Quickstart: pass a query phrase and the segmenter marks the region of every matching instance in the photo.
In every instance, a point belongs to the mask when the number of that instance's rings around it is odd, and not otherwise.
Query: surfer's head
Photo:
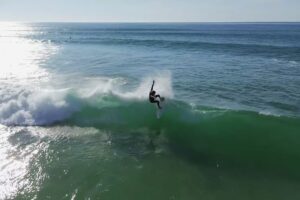
[[[153,89],[150,93],[151,95],[155,95],[156,93]]]

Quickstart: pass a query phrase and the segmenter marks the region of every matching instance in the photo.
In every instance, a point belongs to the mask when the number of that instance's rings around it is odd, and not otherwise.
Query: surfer
[[[163,108],[160,106],[160,102],[162,99],[160,95],[155,93],[157,92],[153,90],[154,85],[155,81],[153,79],[153,83],[151,89],[149,93],[149,101],[152,103],[157,103],[158,108],[161,109]],[[159,101],[158,99],[159,97]]]

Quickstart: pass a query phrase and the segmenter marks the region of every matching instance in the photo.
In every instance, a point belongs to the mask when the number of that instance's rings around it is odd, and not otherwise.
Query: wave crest
[[[136,88],[129,91],[125,89],[127,84],[126,80],[119,78],[111,78],[103,77],[93,78],[77,81],[78,85],[71,85],[70,87],[61,89],[27,89],[21,88],[25,91],[15,91],[15,93],[9,95],[12,97],[8,98],[0,104],[0,123],[7,125],[48,125],[68,118],[75,112],[79,111],[86,105],[97,108],[104,107],[112,107],[117,104],[112,97],[114,97],[129,101],[135,100],[144,101],[148,98],[148,95],[153,79],[156,80],[155,90],[162,95],[169,98],[173,97],[171,78],[171,73],[167,72],[162,73],[144,78]]]

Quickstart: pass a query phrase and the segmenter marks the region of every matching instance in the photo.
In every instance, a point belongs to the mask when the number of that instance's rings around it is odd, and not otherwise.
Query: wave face
[[[196,157],[198,159],[207,159],[213,162],[218,162],[224,166],[230,167],[243,165],[252,168],[266,169],[276,173],[300,176],[298,169],[300,165],[299,157],[300,153],[299,146],[299,141],[300,120],[296,118],[280,117],[264,115],[253,112],[216,109],[204,107],[194,107],[184,103],[172,100],[167,100],[162,118],[157,119],[155,106],[151,105],[147,102],[143,101],[125,101],[113,96],[106,96],[101,103],[96,106],[85,106],[80,111],[75,113],[69,118],[63,121],[62,124],[73,125],[85,127],[94,127],[111,131],[124,132],[138,132],[145,131],[149,133],[163,134],[167,136],[171,146],[175,149],[186,149],[186,156]]]
[[[0,105],[0,122],[7,125],[62,125],[82,127],[92,127],[111,132],[127,133],[144,132],[151,134],[163,134],[168,138],[169,144],[173,149],[184,149],[185,157],[195,157],[199,160],[205,159],[212,163],[217,162],[224,167],[245,166],[252,168],[257,168],[287,175],[300,176],[298,169],[300,165],[299,133],[300,127],[300,119],[296,118],[260,114],[256,112],[221,109],[193,105],[174,99],[171,84],[171,77],[168,72],[157,77],[157,84],[165,86],[156,88],[167,98],[161,119],[156,118],[156,106],[148,102],[146,89],[151,83],[152,77],[145,78],[135,90],[124,92],[120,87],[124,81],[120,79],[98,79],[90,81],[89,84],[79,90],[70,89],[34,91],[20,93],[18,97]],[[90,91],[90,86],[95,80],[99,86]]]

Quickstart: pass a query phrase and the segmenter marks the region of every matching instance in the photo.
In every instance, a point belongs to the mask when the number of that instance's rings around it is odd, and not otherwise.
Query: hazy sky
[[[236,21],[234,22],[245,21],[300,21],[300,0],[0,0],[0,21],[81,21],[104,22],[141,22],[145,21],[150,22],[194,21],[198,22],[227,21]]]

